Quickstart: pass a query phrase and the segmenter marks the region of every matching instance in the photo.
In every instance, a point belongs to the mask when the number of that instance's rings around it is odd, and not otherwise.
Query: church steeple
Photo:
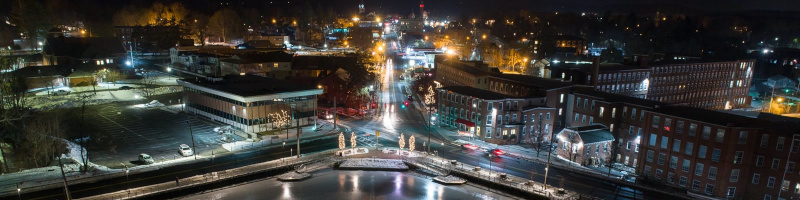
[[[364,2],[365,1],[361,0],[361,3],[358,5],[359,13],[360,14],[365,12]]]

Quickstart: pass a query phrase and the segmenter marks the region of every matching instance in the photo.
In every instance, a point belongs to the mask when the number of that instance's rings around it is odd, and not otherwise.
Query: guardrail
[[[213,172],[175,180],[173,181],[140,187],[127,189],[114,192],[83,198],[80,199],[129,199],[153,197],[166,192],[177,191],[234,179],[265,172],[303,164],[311,163],[329,158],[333,155],[334,150],[328,150],[311,154],[307,154],[301,158],[293,157],[289,157],[251,165],[235,168],[217,172]]]

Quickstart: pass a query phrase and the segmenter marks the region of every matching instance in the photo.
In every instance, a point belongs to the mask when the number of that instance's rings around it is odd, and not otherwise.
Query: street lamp
[[[186,120],[187,125],[189,126],[190,134],[192,142],[192,149],[195,161],[197,158],[197,154],[195,146],[195,142],[194,141],[192,127],[188,120]],[[127,177],[127,173],[126,171],[126,175]]]

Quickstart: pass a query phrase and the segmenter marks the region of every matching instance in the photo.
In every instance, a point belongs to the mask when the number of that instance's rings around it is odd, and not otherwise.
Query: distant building
[[[421,19],[399,19],[397,25],[398,23],[397,30],[400,32],[406,33],[407,32],[422,32],[422,31],[424,27],[424,21]]]
[[[568,35],[555,35],[553,36],[544,36],[533,39],[533,43],[528,44],[533,47],[532,48],[536,54],[543,55],[542,59],[543,58],[549,58],[562,56],[577,55],[588,55],[588,43],[586,39],[578,36]]]
[[[229,58],[221,59],[220,62],[221,76],[232,74],[236,75],[241,74],[250,74],[274,78],[282,80],[285,80],[290,74],[293,55],[280,51],[274,51],[276,52],[260,53],[253,53],[249,54],[235,55]]]
[[[768,87],[776,89],[791,88],[793,89],[797,87],[797,82],[794,81],[784,76],[780,75],[776,75],[767,79],[767,81],[763,84],[766,84]]]
[[[178,45],[181,38],[180,31],[180,27],[176,26],[116,26],[114,28],[116,35],[122,43],[127,52],[132,50],[141,53],[167,53],[170,48]]]
[[[322,94],[322,90],[314,87],[301,86],[275,79],[252,75],[230,75],[222,77],[210,77],[206,79],[182,79],[177,81],[184,89],[185,112],[201,116],[230,125],[243,132],[247,138],[255,138],[257,133],[314,124],[316,119],[317,95]],[[288,120],[284,127],[279,127],[277,115],[281,115],[285,112],[284,119]]]
[[[117,65],[119,61],[123,60],[125,55],[125,51],[120,42],[117,38],[107,37],[93,37],[91,38],[48,38],[45,43],[42,53],[44,65],[62,65],[75,64],[94,63],[97,65]]]

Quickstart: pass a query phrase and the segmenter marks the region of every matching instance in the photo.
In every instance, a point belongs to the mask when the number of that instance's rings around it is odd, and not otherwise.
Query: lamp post
[[[796,134],[794,134],[792,138],[792,141],[789,152],[787,152],[787,160],[786,165],[784,169],[781,185],[779,188],[779,192],[777,196],[778,199],[781,199],[781,195],[783,190],[783,184],[786,180],[786,173],[788,172],[789,160],[792,152],[795,147],[795,142],[800,141],[800,135]]]
[[[186,120],[187,125],[189,126],[190,134],[192,142],[192,149],[194,156],[195,161],[197,158],[197,154],[195,146],[195,142],[193,137],[193,133],[191,123],[190,125],[189,120]]]

